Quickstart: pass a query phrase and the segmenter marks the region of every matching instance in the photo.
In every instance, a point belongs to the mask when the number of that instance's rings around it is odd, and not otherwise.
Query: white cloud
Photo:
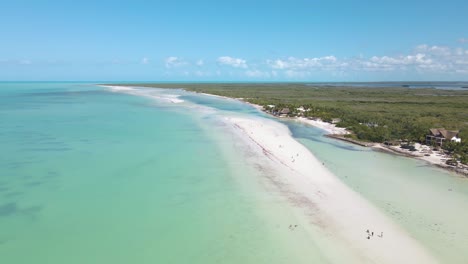
[[[290,57],[284,60],[279,59],[273,60],[268,60],[267,63],[271,68],[276,69],[284,69],[282,70],[290,69],[294,70],[301,69],[305,69],[319,67],[324,67],[328,66],[333,65],[337,62],[337,58],[334,56],[324,56],[326,57],[312,58],[300,58]]]
[[[409,76],[413,74],[430,77],[435,76],[450,76],[465,77],[468,72],[468,49],[423,44],[415,47],[411,52],[393,55],[366,56],[362,55],[346,58],[331,55],[318,57],[301,57],[271,58],[256,64],[248,64],[245,59],[227,56],[217,57],[216,62],[220,65],[225,65],[233,68],[220,68],[207,71],[205,61],[201,59],[195,60],[191,63],[178,57],[168,57],[165,61],[167,68],[173,68],[173,74],[184,74],[183,70],[189,70],[192,76],[204,77],[208,76],[217,77],[223,76],[265,79],[270,78],[279,79],[284,78],[289,79],[322,79],[328,76],[356,76],[367,73],[378,74],[382,76]],[[189,66],[182,69],[175,69],[183,65]]]
[[[166,68],[173,68],[187,65],[189,63],[182,59],[174,56],[172,56],[165,59],[165,64]]]
[[[143,59],[142,57],[141,64],[149,64],[150,61],[149,58],[145,57]]]
[[[417,52],[434,54],[435,55],[448,56],[452,53],[451,52],[450,48],[441,46],[429,46],[425,44],[415,47]]]
[[[394,70],[400,68],[404,68],[407,66],[422,66],[424,67],[432,64],[433,60],[424,54],[418,53],[414,55],[400,56],[392,57],[388,56],[384,56],[380,57],[374,56],[367,61],[364,61],[363,65],[370,68],[388,70]]]
[[[282,60],[278,59],[273,61],[269,60],[268,59],[267,64],[271,67],[275,69],[285,69],[290,67],[288,63]]]
[[[461,43],[468,43],[468,38],[460,38],[459,41]]]
[[[390,55],[366,57],[362,56],[351,58],[338,58],[332,55],[328,56],[312,58],[300,58],[290,57],[286,59],[274,59],[266,60],[266,65],[270,68],[289,78],[305,78],[314,74],[323,73],[338,74],[343,75],[349,72],[360,72],[364,71],[373,72],[389,72],[393,71],[402,73],[412,71],[420,73],[436,73],[440,74],[463,73],[468,71],[468,50],[460,48],[451,48],[443,46],[418,45],[413,52],[404,55],[388,56]]]
[[[248,66],[246,60],[238,58],[235,58],[227,56],[222,56],[217,59],[218,63],[222,65],[226,65],[231,66],[237,68],[248,68]]]

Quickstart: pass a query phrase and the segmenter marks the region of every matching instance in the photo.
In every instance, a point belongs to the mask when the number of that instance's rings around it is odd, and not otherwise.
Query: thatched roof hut
[[[457,130],[452,130],[452,131],[444,129],[445,128],[432,128],[431,130],[430,128],[430,133],[432,136],[439,137],[446,139],[451,139],[454,137],[458,137],[459,131]]]

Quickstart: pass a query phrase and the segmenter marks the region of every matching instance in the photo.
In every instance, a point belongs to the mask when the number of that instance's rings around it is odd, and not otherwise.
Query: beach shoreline
[[[318,160],[307,148],[293,138],[288,127],[274,119],[251,116],[239,116],[221,115],[220,118],[239,135],[240,141],[250,148],[249,157],[253,153],[254,159],[260,159],[254,165],[266,171],[262,180],[270,181],[272,186],[278,189],[282,195],[291,205],[293,214],[301,214],[297,217],[299,226],[306,227],[303,234],[312,237],[316,234],[320,234],[319,247],[329,247],[337,250],[339,256],[345,256],[349,259],[348,263],[437,263],[437,261],[427,249],[382,211],[344,183],[336,176],[327,169],[327,165]],[[336,264],[342,261],[331,261]],[[237,100],[232,98],[228,100]]]
[[[400,148],[396,146],[387,146],[380,143],[376,143],[369,147],[371,147],[374,150],[405,157],[417,159],[423,161],[432,166],[443,169],[447,171],[455,173],[462,176],[468,177],[468,166],[454,166],[446,164],[446,160],[451,158],[442,154],[436,152],[429,154],[429,156],[424,155],[424,150],[423,152],[419,146],[417,149],[417,151],[413,152],[406,150]]]
[[[418,159],[426,162],[432,166],[467,177],[468,177],[468,166],[463,166],[457,167],[445,164],[445,159],[441,156],[437,156],[437,154],[431,155],[429,157],[413,153],[407,150],[398,149],[395,147],[391,147],[381,143],[365,142],[348,138],[344,136],[351,133],[344,128],[338,127],[334,124],[318,120],[309,119],[304,117],[286,117],[276,116],[269,113],[265,112],[263,106],[251,103],[246,101],[245,98],[233,98],[224,96],[205,93],[189,91],[181,87],[180,89],[190,93],[202,94],[208,96],[230,100],[235,100],[247,104],[264,113],[275,118],[303,123],[320,129],[326,132],[324,136],[349,143],[365,147],[369,147],[376,151],[378,151],[400,156],[405,157]],[[99,86],[112,89],[115,88],[126,88],[139,87],[137,86],[116,86],[103,84]],[[163,90],[167,88],[159,88]]]
[[[458,167],[452,166],[445,163],[448,157],[434,153],[426,156],[421,153],[423,148],[421,144],[417,144],[417,151],[413,152],[401,149],[395,146],[387,146],[383,143],[367,142],[351,139],[344,136],[351,133],[344,128],[338,127],[334,124],[318,120],[314,120],[301,117],[281,117],[270,115],[276,118],[295,121],[313,126],[327,132],[324,136],[364,147],[369,147],[374,150],[410,158],[415,158],[426,162],[430,165],[468,177],[468,166],[459,165]],[[253,106],[264,113],[263,106],[257,105],[243,101],[241,98],[236,99]]]
[[[334,124],[318,120],[314,120],[302,117],[282,117],[273,115],[264,111],[263,106],[248,102],[243,98],[233,98],[224,96],[205,93],[189,91],[181,87],[180,89],[190,93],[202,94],[208,96],[220,98],[228,100],[235,100],[249,105],[264,113],[275,118],[303,123],[320,129],[326,132],[324,136],[349,143],[365,147],[369,147],[374,150],[404,157],[413,158],[427,162],[429,165],[446,170],[446,171],[455,173],[463,176],[468,177],[468,166],[456,167],[445,164],[444,156],[439,157],[435,154],[428,157],[423,155],[415,154],[407,150],[398,149],[395,147],[390,147],[381,143],[367,142],[351,139],[344,136],[351,133],[344,128],[338,127]],[[110,88],[115,88],[116,86],[108,85],[101,85],[99,86]],[[128,88],[132,88],[132,86],[128,86]],[[118,86],[119,87],[127,87],[125,86]],[[159,89],[165,89],[164,87]]]
[[[435,259],[413,238],[377,208],[348,187],[326,168],[326,164],[321,162],[305,147],[293,138],[287,126],[272,120],[261,118],[231,117],[224,117],[225,121],[240,135],[246,145],[266,161],[258,163],[270,168],[272,180],[289,201],[310,220],[310,224],[325,234],[328,239],[334,243],[351,258],[349,263],[438,263]]]

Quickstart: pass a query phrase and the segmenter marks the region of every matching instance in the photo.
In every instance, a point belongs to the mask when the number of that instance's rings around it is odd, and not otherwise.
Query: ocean
[[[0,83],[0,263],[325,263],[338,263],[345,260],[333,255],[333,245],[322,245],[321,238],[287,228],[301,221],[292,211],[292,204],[266,182],[263,173],[242,150],[243,146],[220,120],[225,116],[252,116],[272,119],[251,106],[237,101],[177,90],[139,88],[118,90],[87,83],[43,83]],[[291,130],[292,136],[305,146],[349,187],[364,197],[417,240],[443,263],[466,263],[468,256],[468,213],[465,209],[468,204],[468,179],[431,167],[420,161],[377,152],[323,137],[323,130],[290,121],[283,121]]]

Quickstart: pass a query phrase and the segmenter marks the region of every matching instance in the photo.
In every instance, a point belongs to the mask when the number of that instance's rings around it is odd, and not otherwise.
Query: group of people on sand
[[[292,163],[293,162],[295,162],[295,160],[294,156],[291,156]],[[299,155],[299,153],[297,153],[296,156],[297,158]]]
[[[367,235],[367,239],[369,239],[374,236],[374,232],[369,230],[368,228],[366,231]],[[378,237],[383,238],[383,233],[382,231],[380,235],[377,235]]]

